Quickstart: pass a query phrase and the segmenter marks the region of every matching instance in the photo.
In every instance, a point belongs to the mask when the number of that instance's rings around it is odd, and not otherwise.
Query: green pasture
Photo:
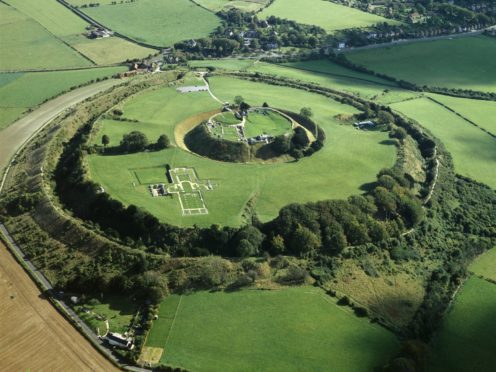
[[[85,28],[88,24],[87,22],[56,1],[42,0],[6,0],[4,1],[24,14],[32,18],[52,34],[58,37],[66,37],[80,34],[85,32]]]
[[[341,5],[329,1],[317,0],[275,0],[272,4],[263,10],[258,16],[263,19],[273,15],[282,18],[290,19],[303,24],[320,26],[328,32],[356,27],[368,27],[378,23],[386,22],[392,24],[398,24],[398,22],[394,21],[369,13],[361,11],[357,9]]]
[[[15,70],[17,71],[31,69],[53,69],[91,66],[92,63],[45,29],[42,25],[10,6],[0,3],[0,44],[2,47],[2,55],[0,59],[0,70],[9,71]]]
[[[87,14],[111,29],[139,41],[158,46],[171,46],[178,41],[206,37],[220,24],[219,18],[211,12],[190,1],[180,0],[140,0],[135,2],[112,5],[104,5],[82,9]]]
[[[249,138],[264,134],[268,134],[274,136],[278,136],[289,132],[292,128],[291,122],[286,118],[280,114],[269,110],[264,113],[254,112],[250,112],[245,123],[245,136]]]
[[[208,9],[215,13],[222,10],[227,10],[231,8],[236,8],[248,12],[255,12],[259,10],[264,8],[269,2],[269,0],[191,0],[203,7]]]
[[[347,57],[356,64],[362,65],[372,70],[421,85],[475,90],[492,92],[496,92],[496,39],[485,36],[474,36],[469,37],[420,42],[370,49],[348,53]]]
[[[477,124],[479,126],[496,135],[496,101],[490,101],[470,99],[454,97],[436,94],[427,94],[431,97],[455,111],[461,115]]]
[[[496,309],[496,285],[479,278],[472,276],[464,285],[455,300],[452,308],[446,316],[437,335],[435,335],[431,343],[431,358],[427,371],[432,372],[464,372],[468,371],[487,372],[492,372],[496,363],[496,323],[494,316]]]
[[[486,252],[479,257],[470,265],[469,270],[475,274],[475,275],[490,279],[496,281],[496,247]]]
[[[324,370],[330,369],[343,372],[371,371],[385,362],[399,347],[393,334],[377,325],[373,325],[365,318],[358,318],[347,309],[339,307],[334,299],[326,295],[322,290],[312,287],[295,287],[273,291],[242,290],[233,293],[219,292],[214,293],[198,292],[188,295],[170,295],[160,306],[158,320],[154,321],[145,346],[165,348],[161,363],[198,371],[242,371],[265,370],[269,365],[271,371]]]
[[[95,39],[84,39],[74,44],[73,47],[96,63],[102,65],[118,63],[137,58],[145,58],[152,54],[158,53],[153,49],[143,47],[118,37],[109,37],[111,38]]]
[[[472,125],[443,107],[425,98],[421,98],[391,105],[393,109],[398,111],[417,121],[423,126],[428,129],[443,142],[453,157],[455,169],[458,173],[472,178],[480,182],[485,183],[491,187],[496,189],[496,172],[494,172],[496,161],[496,140],[486,133]]]
[[[264,164],[259,163],[241,164],[220,162],[200,157],[176,147],[161,151],[117,156],[92,155],[87,158],[91,177],[97,182],[103,185],[109,194],[126,204],[135,204],[148,210],[164,222],[184,226],[195,224],[207,226],[213,223],[232,226],[242,224],[242,214],[247,201],[255,197],[256,211],[263,222],[274,218],[282,207],[293,202],[305,202],[336,198],[345,198],[352,194],[361,193],[369,182],[373,182],[378,170],[393,165],[395,158],[395,148],[388,140],[387,133],[376,131],[358,131],[337,121],[335,115],[356,113],[355,109],[322,96],[295,89],[268,85],[225,77],[210,77],[212,91],[223,100],[232,101],[236,95],[241,95],[253,106],[260,106],[265,102],[274,107],[298,112],[302,105],[311,107],[314,113],[314,119],[326,132],[327,138],[325,147],[310,157],[297,162]],[[109,135],[112,146],[118,143],[124,134],[132,130],[141,130],[152,140],[156,140],[161,133],[167,134],[174,145],[174,129],[177,124],[196,114],[214,110],[220,106],[206,92],[183,94],[178,93],[173,86],[141,93],[122,104],[123,117],[140,120],[140,123],[101,121],[97,126],[97,131],[91,135],[93,143],[99,143],[103,134]],[[167,163],[172,167],[193,167],[202,180],[210,180],[214,186],[214,190],[202,192],[210,214],[205,216],[181,217],[179,201],[174,198],[152,198],[145,185],[135,185],[136,179],[130,170],[142,167],[164,167]],[[158,168],[156,179],[166,179],[162,171]]]
[[[24,73],[0,73],[0,129],[7,126],[20,116],[23,112],[40,104],[44,101],[65,91],[74,86],[80,85],[95,79],[110,76],[118,72],[125,71],[126,67],[112,67],[108,68],[100,68],[66,71],[46,72]]]

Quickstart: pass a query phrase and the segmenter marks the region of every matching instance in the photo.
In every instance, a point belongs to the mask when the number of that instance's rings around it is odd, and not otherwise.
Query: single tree
[[[120,145],[123,151],[128,152],[137,152],[142,151],[146,148],[148,144],[148,140],[145,134],[138,131],[134,131],[124,135],[121,141]]]
[[[309,117],[310,119],[313,115],[312,109],[309,107],[302,107],[300,111],[300,115],[308,119]]]
[[[239,96],[235,96],[234,100],[235,104],[239,106],[240,105],[244,102],[244,98],[243,97],[238,95]]]
[[[170,145],[170,141],[167,135],[163,134],[157,139],[156,146],[155,146],[157,150],[160,150],[168,148]]]
[[[104,147],[105,147],[110,143],[110,139],[109,139],[108,135],[103,135],[102,138],[101,142]]]

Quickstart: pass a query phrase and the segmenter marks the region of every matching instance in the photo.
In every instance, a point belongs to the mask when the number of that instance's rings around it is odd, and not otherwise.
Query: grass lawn
[[[337,371],[372,371],[374,367],[382,364],[399,348],[396,339],[390,332],[364,319],[358,318],[346,309],[337,306],[334,299],[324,294],[322,290],[312,287],[299,287],[273,291],[244,290],[232,293],[220,292],[215,293],[201,292],[182,296],[172,295],[161,304],[159,318],[153,325],[146,342],[146,346],[165,348],[161,359],[162,363],[197,371],[241,371],[266,370],[277,371],[326,370],[330,368]]]
[[[90,175],[115,198],[126,204],[133,204],[143,207],[165,222],[177,225],[188,226],[195,224],[207,226],[213,223],[232,226],[242,223],[242,213],[249,199],[256,197],[256,211],[263,222],[274,218],[282,207],[293,202],[303,202],[337,198],[345,198],[352,194],[361,193],[364,185],[375,180],[375,176],[380,169],[391,166],[395,159],[395,147],[389,144],[386,133],[375,131],[358,131],[347,125],[339,124],[334,117],[339,114],[350,114],[356,112],[354,108],[315,94],[289,88],[268,85],[225,77],[211,77],[210,81],[214,94],[227,101],[232,101],[236,95],[242,95],[251,106],[260,106],[265,102],[274,107],[298,112],[303,104],[312,108],[315,121],[326,131],[327,141],[323,149],[310,157],[291,163],[261,164],[240,164],[220,162],[200,157],[175,147],[163,151],[116,156],[91,155],[88,159]],[[184,120],[199,113],[209,112],[220,107],[206,92],[179,94],[173,86],[146,92],[130,99],[122,107],[125,118],[141,120],[139,123],[123,122],[100,122],[98,131],[93,134],[93,143],[99,143],[103,133],[109,135],[112,145],[118,144],[123,134],[135,129],[142,130],[153,142],[162,133],[167,134],[174,145],[174,128]],[[157,178],[167,181],[162,171],[167,163],[172,167],[194,167],[201,180],[211,180],[215,190],[202,192],[209,214],[204,216],[182,216],[178,200],[174,198],[152,198],[146,185],[138,185],[132,169],[157,167]]]
[[[291,130],[292,126],[289,120],[278,113],[268,110],[265,114],[253,112],[248,115],[245,126],[245,136],[248,138],[254,137],[263,134],[268,134],[274,136],[278,136],[287,133]]]
[[[366,50],[348,53],[348,58],[354,62],[373,70],[379,72],[421,85],[440,87],[468,89],[492,92],[496,92],[496,39],[485,36],[475,36],[471,37],[420,42]]]
[[[127,67],[113,67],[109,68],[101,68],[67,71],[26,73],[22,74],[8,73],[0,73],[0,129],[9,125],[25,111],[40,104],[44,101],[65,91],[72,87],[88,82],[94,79],[109,76],[121,71],[125,71]]]
[[[380,22],[386,22],[392,24],[399,24],[399,22],[386,19],[382,17],[356,9],[327,1],[319,0],[275,0],[271,5],[266,8],[260,13],[259,18],[263,19],[273,15],[282,18],[293,20],[299,23],[319,26],[329,32],[355,27],[368,27]]]
[[[470,265],[469,270],[475,274],[482,277],[490,279],[496,281],[496,246],[479,257]]]
[[[85,13],[113,30],[139,41],[158,46],[171,46],[178,41],[206,37],[220,24],[219,18],[211,12],[188,0],[141,0],[136,2],[113,5],[104,5],[83,9]]]
[[[417,120],[420,124],[428,129],[445,144],[449,152],[452,154],[456,171],[461,174],[470,177],[491,187],[496,189],[496,172],[494,172],[496,161],[496,146],[495,139],[443,107],[425,98],[408,101],[391,105],[393,109],[403,113],[413,119]]]
[[[109,330],[113,332],[122,333],[128,331],[132,320],[137,310],[135,304],[131,303],[127,297],[123,297],[119,295],[105,295],[103,299],[99,299],[94,305],[91,299],[84,304],[74,306],[76,311],[89,326],[94,330],[98,328],[101,335],[106,332],[105,318],[109,323]],[[83,311],[84,308],[90,311]]]
[[[231,8],[237,8],[243,11],[250,12],[255,12],[259,10],[264,8],[269,2],[269,0],[191,0],[194,2],[210,10],[214,13],[223,10],[227,10]]]
[[[453,97],[436,94],[427,94],[431,97],[445,105],[470,120],[474,122],[479,126],[496,135],[496,102],[492,101],[488,101],[471,99]]]
[[[496,308],[496,285],[474,276],[467,281],[455,300],[453,307],[446,316],[439,332],[432,341],[431,359],[428,370],[430,372],[463,372],[467,371],[488,372],[494,371],[496,363],[496,323],[494,319]]]
[[[64,43],[49,32],[41,25],[32,19],[13,8],[0,2],[0,44],[2,47],[2,55],[0,59],[0,69],[5,71],[31,69],[51,69],[77,67],[92,66],[91,62],[83,57],[76,51]]]

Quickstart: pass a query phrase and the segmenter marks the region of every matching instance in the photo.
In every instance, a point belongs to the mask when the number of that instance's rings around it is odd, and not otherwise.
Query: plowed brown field
[[[115,367],[95,350],[91,345],[47,300],[40,297],[40,291],[23,269],[15,260],[0,241],[0,370],[7,371],[118,371]]]

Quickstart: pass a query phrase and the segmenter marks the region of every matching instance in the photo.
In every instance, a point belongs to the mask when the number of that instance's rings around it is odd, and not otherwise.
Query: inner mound
[[[323,140],[318,140],[318,127],[310,119],[298,114],[266,106],[260,107],[249,107],[246,103],[241,103],[238,108],[226,105],[220,110],[211,114],[207,119],[200,122],[185,134],[184,143],[188,150],[201,156],[216,160],[230,162],[291,161],[305,156],[309,156],[322,147]]]

